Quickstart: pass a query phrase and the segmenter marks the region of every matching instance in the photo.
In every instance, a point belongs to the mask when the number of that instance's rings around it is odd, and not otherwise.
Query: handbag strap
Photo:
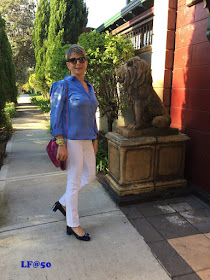
[[[68,84],[66,81],[66,139],[65,144],[66,142],[66,149],[67,147],[67,140],[68,126]]]

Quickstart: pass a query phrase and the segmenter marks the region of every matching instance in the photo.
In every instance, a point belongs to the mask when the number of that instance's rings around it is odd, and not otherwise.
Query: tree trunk
[[[108,132],[111,132],[112,130],[113,119],[108,119]]]

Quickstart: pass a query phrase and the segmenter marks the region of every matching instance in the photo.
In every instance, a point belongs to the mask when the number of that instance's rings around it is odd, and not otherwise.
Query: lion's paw
[[[137,130],[141,128],[135,124],[129,124],[128,126],[127,124],[127,129],[132,130]]]

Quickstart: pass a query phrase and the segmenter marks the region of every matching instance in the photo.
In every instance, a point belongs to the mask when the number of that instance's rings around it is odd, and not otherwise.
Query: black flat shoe
[[[66,216],[66,212],[58,200],[51,209],[53,210],[51,211],[57,212],[55,211],[60,210],[61,213],[65,216]]]
[[[67,235],[69,235],[74,234],[77,239],[79,240],[86,241],[90,241],[90,238],[88,233],[84,233],[86,234],[84,236],[80,236],[75,233],[72,229],[72,228],[67,226]]]

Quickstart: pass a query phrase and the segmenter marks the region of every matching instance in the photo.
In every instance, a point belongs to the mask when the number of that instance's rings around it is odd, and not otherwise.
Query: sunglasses
[[[79,63],[83,64],[86,60],[86,58],[84,57],[81,57],[77,58],[72,58],[68,59],[68,63],[69,62],[75,65],[77,64],[77,61],[79,61]]]

